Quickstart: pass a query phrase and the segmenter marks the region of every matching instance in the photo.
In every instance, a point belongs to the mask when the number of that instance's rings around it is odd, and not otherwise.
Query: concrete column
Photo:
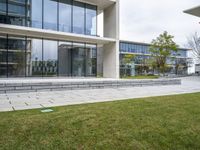
[[[116,39],[116,42],[111,43],[107,44],[104,45],[103,56],[103,77],[110,78],[119,78],[119,71],[120,73],[119,66],[119,0],[117,0],[116,3],[110,6],[104,10],[104,37],[112,38]]]
[[[108,78],[119,78],[119,43],[118,41],[115,43],[111,43],[104,45],[103,60],[103,77]]]

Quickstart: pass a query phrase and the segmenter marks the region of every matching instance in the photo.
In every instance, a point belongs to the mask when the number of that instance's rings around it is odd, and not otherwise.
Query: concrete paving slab
[[[200,92],[200,77],[187,77],[182,79],[182,85],[155,86],[149,87],[132,87],[128,88],[108,89],[92,89],[69,91],[54,91],[48,92],[48,91],[33,93],[20,93],[0,94],[0,111],[13,111],[13,107],[16,110],[21,110],[48,107],[60,106],[89,103],[102,102],[129,99],[134,98],[138,98],[154,96],[159,96],[179,94],[188,93]]]

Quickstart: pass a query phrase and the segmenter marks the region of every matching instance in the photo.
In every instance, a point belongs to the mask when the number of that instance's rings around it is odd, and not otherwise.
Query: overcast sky
[[[191,36],[192,33],[196,32],[200,32],[200,18],[199,18],[183,13],[183,10],[191,8],[200,5],[200,0],[120,0],[120,39],[125,40],[130,40],[140,42],[147,42],[147,43],[151,42],[153,38],[157,37],[158,35],[164,31],[168,31],[171,34],[175,36],[175,41],[182,47],[187,43],[187,37]]]

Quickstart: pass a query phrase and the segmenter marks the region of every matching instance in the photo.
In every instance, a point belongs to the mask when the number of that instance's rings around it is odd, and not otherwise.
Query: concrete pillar
[[[108,78],[118,78],[120,77],[119,72],[119,41],[115,42],[117,43],[111,43],[104,45],[103,58],[103,77]]]
[[[120,73],[119,66],[119,0],[117,0],[116,3],[110,6],[104,10],[104,37],[112,38],[116,39],[116,42],[111,43],[107,44],[104,45],[103,56],[103,77],[110,78],[119,78],[119,71]]]

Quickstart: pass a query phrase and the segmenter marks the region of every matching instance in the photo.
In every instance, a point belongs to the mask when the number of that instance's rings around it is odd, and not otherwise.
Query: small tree
[[[165,74],[166,71],[168,66],[167,65],[167,58],[170,58],[170,56],[172,53],[173,52],[177,52],[178,46],[173,40],[174,36],[170,35],[165,31],[164,33],[159,35],[160,36],[153,40],[152,39],[151,48],[150,46],[150,51],[155,59],[155,61],[157,65],[158,71],[163,74]]]
[[[125,54],[122,60],[122,64],[126,67],[130,65],[135,57],[135,55],[133,54]],[[125,72],[124,76],[127,76],[127,72],[125,68]]]
[[[195,34],[194,32],[194,36],[193,34],[191,38],[188,38],[188,44],[190,48],[192,48],[194,56],[196,57],[197,63],[200,63],[200,37],[197,32]]]

